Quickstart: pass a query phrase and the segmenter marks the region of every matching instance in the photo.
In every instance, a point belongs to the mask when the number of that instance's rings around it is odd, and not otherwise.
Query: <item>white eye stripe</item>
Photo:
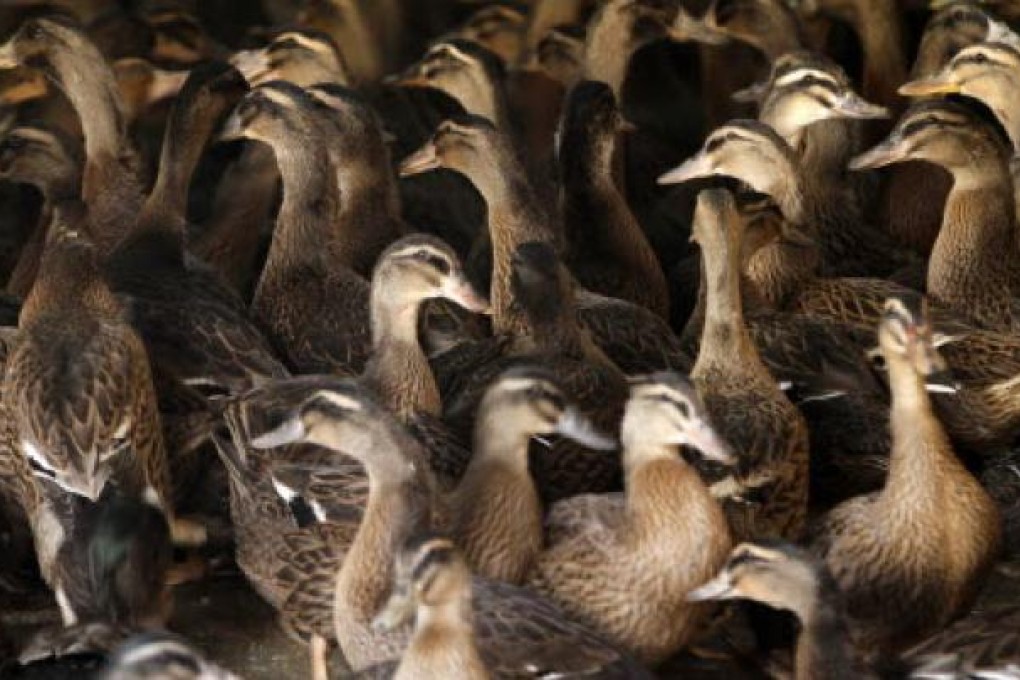
[[[449,43],[440,43],[433,47],[428,54],[429,58],[444,53],[452,57],[456,60],[467,65],[476,65],[476,60],[455,46]]]
[[[321,390],[316,393],[315,397],[329,402],[342,409],[354,411],[361,411],[362,407],[361,403],[347,396],[334,392],[325,390]]]
[[[329,47],[320,41],[312,39],[307,36],[294,32],[288,32],[280,34],[273,40],[273,44],[277,44],[285,40],[292,40],[299,45],[311,51],[322,53],[326,53],[330,51]]]
[[[809,76],[816,78],[817,80],[832,84],[834,86],[839,87],[840,83],[836,79],[826,72],[815,69],[807,68],[801,68],[790,72],[776,79],[773,87],[781,87],[795,83]]]

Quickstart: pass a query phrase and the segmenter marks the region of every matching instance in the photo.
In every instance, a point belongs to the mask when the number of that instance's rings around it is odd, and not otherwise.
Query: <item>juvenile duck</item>
[[[313,443],[350,455],[364,464],[370,477],[369,498],[361,524],[336,579],[335,631],[345,658],[356,671],[397,658],[407,648],[414,631],[408,625],[384,632],[371,625],[391,590],[396,553],[406,538],[428,528],[430,497],[413,462],[424,457],[418,445],[386,411],[374,403],[354,382],[335,379],[332,388],[318,387],[309,391],[300,408],[293,411],[265,438],[274,445],[285,443]],[[603,677],[644,677],[644,671],[632,660],[609,645],[587,627],[570,620],[559,608],[527,590],[475,577],[471,583],[475,613],[476,644],[481,657],[494,674],[526,674],[537,665],[546,672],[598,674]],[[258,447],[260,437],[251,443]]]
[[[852,499],[832,510],[814,530],[813,550],[824,559],[844,595],[854,638],[867,652],[886,656],[898,652],[940,628],[968,606],[997,553],[1001,534],[999,512],[991,498],[958,460],[938,419],[934,415],[929,393],[952,388],[944,362],[933,346],[931,324],[922,298],[915,296],[889,299],[878,331],[879,347],[888,370],[892,397],[890,424],[893,440],[887,481],[881,492]],[[947,506],[955,509],[951,519],[938,510]]]
[[[155,492],[165,513],[172,514],[170,479],[148,358],[141,340],[125,319],[125,310],[101,276],[94,247],[63,223],[52,229],[40,266],[40,273],[21,311],[17,342],[7,366],[5,398],[18,425],[19,446],[38,471],[50,478],[63,490],[96,501],[110,481],[130,497],[139,498],[148,490]]]
[[[580,496],[555,503],[546,520],[547,547],[540,553],[527,584],[560,604],[567,612],[588,623],[647,664],[657,664],[691,642],[705,622],[709,610],[684,605],[686,592],[720,567],[731,545],[725,514],[695,470],[680,454],[679,446],[691,446],[707,459],[724,465],[735,462],[728,444],[711,426],[708,413],[692,385],[676,373],[660,373],[633,381],[622,424],[621,437],[626,494]]]
[[[401,680],[429,677],[457,678],[463,680],[487,680],[490,675],[476,645],[472,607],[472,573],[452,542],[447,539],[427,534],[410,538],[399,552],[396,559],[393,591],[373,622],[375,628],[387,631],[403,626],[413,618],[414,633],[399,662],[367,669],[359,678],[385,677]]]
[[[506,66],[513,66],[519,63],[524,46],[526,25],[529,18],[516,7],[499,4],[494,4],[483,7],[469,17],[454,34],[482,45],[497,55]]]
[[[277,80],[284,80],[303,87],[309,87],[318,83],[332,83],[345,85],[351,82],[351,76],[342,55],[328,34],[310,29],[293,28],[277,34],[264,48],[238,51],[231,58],[231,62],[245,77],[253,87]]]
[[[755,542],[738,545],[717,577],[689,594],[692,601],[746,599],[793,612],[801,622],[795,653],[794,679],[799,680],[818,679],[831,680],[879,677],[878,669],[867,666],[852,645],[841,593],[827,566],[809,552],[793,545],[767,542]],[[1015,672],[1019,651],[1013,633],[1019,613],[1015,606],[1004,606],[968,615],[900,657],[879,660],[881,670],[916,678],[994,676],[1002,672],[1007,676]]]
[[[568,402],[553,373],[537,365],[523,364],[501,373],[488,387],[475,416],[473,453],[463,477],[446,499],[446,525],[474,573],[493,580],[521,584],[530,573],[543,544],[542,518],[543,508],[533,480],[529,474],[529,445],[534,438],[558,435],[595,449],[613,449],[616,443],[597,432],[576,406]],[[540,451],[537,456],[550,455]]]
[[[360,372],[364,367],[371,345],[369,322],[369,282],[354,270],[343,249],[345,235],[339,228],[340,197],[327,146],[319,143],[330,131],[316,102],[304,90],[286,82],[276,81],[255,89],[240,103],[225,128],[224,138],[245,138],[268,144],[274,151],[284,184],[284,195],[270,249],[252,301],[252,314],[266,327],[293,367],[300,372]]]
[[[472,117],[446,121],[440,125],[431,141],[401,163],[401,176],[408,176],[441,168],[452,169],[466,176],[476,187],[488,206],[488,229],[493,248],[492,276],[490,289],[493,329],[498,336],[526,335],[527,328],[522,309],[515,305],[510,285],[513,252],[522,244],[531,241],[557,245],[561,240],[560,231],[537,199],[526,174],[507,138],[485,121]],[[688,365],[689,361],[678,340],[663,319],[637,305],[584,292],[579,298],[578,312],[585,327],[590,331],[595,342],[620,368],[629,373]]]
[[[824,563],[802,548],[786,543],[758,541],[737,545],[715,578],[688,593],[687,599],[692,602],[741,599],[749,600],[794,613],[801,625],[795,648],[793,674],[794,680],[849,680],[857,678],[878,678],[876,674],[861,661],[850,640],[848,627],[839,589]]]
[[[723,503],[732,532],[737,537],[772,535],[798,537],[803,528],[807,511],[808,431],[802,416],[788,400],[764,366],[746,328],[740,295],[740,255],[743,227],[731,193],[721,190],[703,191],[698,198],[692,235],[702,248],[707,294],[706,314],[699,353],[690,376],[714,426],[732,446],[736,457],[735,470],[720,475],[709,472],[712,494]]]
[[[143,197],[137,156],[128,139],[124,111],[114,74],[102,55],[80,27],[63,15],[29,18],[0,49],[0,68],[11,68],[20,64],[40,69],[52,83],[66,95],[80,119],[84,134],[86,163],[82,183],[82,197],[89,212],[91,229],[100,253],[107,253],[119,242],[135,222]]]
[[[909,159],[925,160],[942,166],[953,175],[953,187],[947,198],[943,223],[929,260],[926,290],[933,300],[982,327],[1006,331],[1016,329],[1020,323],[1020,311],[1016,301],[1020,288],[1020,269],[1013,258],[1003,255],[1017,252],[1017,230],[1013,186],[1009,168],[1011,149],[994,123],[985,121],[971,110],[959,104],[936,101],[918,103],[907,112],[887,139],[877,146],[853,160],[850,167],[857,170],[878,168]]]
[[[569,252],[567,263],[582,285],[596,293],[616,297],[643,306],[666,320],[669,314],[669,299],[666,279],[656,255],[623,196],[614,183],[612,161],[617,133],[628,126],[619,111],[611,90],[607,84],[587,81],[574,86],[568,97],[559,135],[558,154],[562,186],[560,200]]]

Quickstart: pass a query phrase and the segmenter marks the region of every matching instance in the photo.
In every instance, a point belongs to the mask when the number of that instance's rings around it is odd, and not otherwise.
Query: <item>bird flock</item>
[[[303,677],[480,680],[486,678],[900,678],[1020,680],[1020,164],[1020,4],[1009,0],[217,0],[18,0],[0,4],[0,428],[0,678],[206,679]],[[297,653],[270,669],[229,650],[240,643],[196,636],[178,613],[231,580],[262,602]]]

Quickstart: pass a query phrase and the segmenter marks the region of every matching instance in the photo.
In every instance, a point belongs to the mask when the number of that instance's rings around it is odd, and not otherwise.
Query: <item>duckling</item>
[[[769,535],[799,536],[806,518],[808,441],[807,428],[802,416],[784,395],[763,364],[746,328],[741,304],[739,263],[742,226],[732,195],[722,190],[701,192],[698,199],[692,235],[702,248],[707,294],[706,314],[700,349],[690,376],[715,426],[734,449],[737,460],[734,472],[712,479],[712,494],[723,502],[734,535],[738,537]]]
[[[415,629],[408,646],[398,664],[386,664],[386,677],[403,680],[426,677],[460,678],[464,680],[486,680],[490,675],[476,645],[472,616],[472,573],[450,540],[428,534],[409,539],[397,555],[393,591],[374,621],[373,626],[387,631],[405,625],[413,615]],[[372,667],[363,674],[367,677],[376,677],[383,669]]]
[[[912,677],[976,677],[1015,673],[1018,655],[1014,632],[1019,610],[1014,606],[1003,606],[969,614],[898,658],[881,660],[879,669],[868,667],[852,645],[845,611],[837,583],[824,563],[808,551],[789,544],[759,541],[736,546],[718,576],[688,595],[692,601],[746,599],[795,613],[801,623],[795,654],[794,677],[798,680],[810,678],[876,678],[880,669]]]
[[[158,63],[185,66],[194,66],[205,60],[226,58],[225,49],[206,31],[198,17],[186,9],[172,7],[158,8],[145,14],[143,18],[152,33],[153,45],[147,57]]]
[[[276,80],[284,80],[306,88],[319,83],[333,83],[344,85],[351,83],[352,78],[343,56],[331,37],[326,33],[306,28],[293,28],[277,34],[264,48],[238,51],[231,58],[231,62],[245,77],[253,87]]]
[[[510,131],[508,104],[506,100],[506,70],[496,54],[478,43],[462,38],[447,38],[432,45],[419,62],[410,67],[398,81],[400,85],[432,87],[440,90],[459,102],[467,113],[486,119],[499,129]]]
[[[18,127],[9,131],[0,143],[0,179],[33,185],[40,191],[44,202],[37,224],[22,251],[6,285],[7,291],[21,299],[27,295],[34,281],[50,224],[59,205],[76,200],[80,193],[81,169],[80,148],[56,130],[25,127]]]
[[[669,317],[669,298],[666,280],[656,255],[612,178],[612,159],[617,133],[627,125],[618,109],[610,87],[603,83],[587,81],[574,86],[569,95],[558,144],[562,186],[561,199],[565,230],[571,253],[567,263],[582,285],[597,293],[617,297],[642,306],[665,319]]]
[[[341,650],[354,671],[399,658],[414,633],[408,625],[384,633],[372,625],[391,588],[396,552],[407,536],[428,529],[432,496],[422,482],[416,461],[424,457],[420,447],[400,425],[353,382],[334,378],[332,387],[312,387],[294,410],[272,430],[251,441],[257,448],[263,436],[272,444],[307,443],[320,445],[355,458],[365,466],[371,480],[364,516],[335,581],[334,625]],[[646,677],[639,664],[604,641],[589,628],[570,619],[556,606],[525,589],[474,577],[471,583],[475,613],[476,644],[484,663],[496,674],[529,674],[537,667],[548,673],[604,674],[608,677]]]
[[[269,145],[274,150],[284,183],[284,196],[268,256],[252,302],[251,311],[280,345],[290,364],[302,372],[361,372],[371,348],[369,321],[369,283],[356,272],[343,249],[345,235],[337,221],[341,203],[334,171],[327,148],[318,143],[330,131],[316,102],[304,90],[280,80],[254,89],[240,103],[226,126],[223,138],[247,138]]]
[[[340,236],[337,246],[353,269],[364,276],[370,277],[381,254],[387,246],[412,230],[402,217],[400,196],[396,179],[392,171],[383,123],[368,102],[354,91],[340,85],[327,83],[314,85],[307,91],[321,106],[326,123],[334,127],[335,133],[329,136],[330,158],[336,172],[337,184],[341,197],[339,213],[336,219]]]
[[[684,606],[686,592],[718,568],[731,548],[726,516],[694,468],[679,455],[678,445],[694,446],[707,459],[724,464],[735,462],[728,444],[711,426],[709,415],[692,384],[675,373],[661,373],[633,380],[621,430],[626,495],[580,496],[555,503],[546,520],[547,546],[540,554],[527,584],[557,602],[580,620],[586,621],[647,664],[655,665],[692,641],[705,621],[708,609]]]
[[[51,233],[40,266],[40,273],[20,313],[18,342],[10,357],[5,378],[10,386],[4,396],[18,425],[19,446],[37,469],[65,491],[96,501],[109,481],[114,483],[127,495],[140,498],[147,488],[155,491],[165,512],[172,513],[169,472],[148,358],[140,338],[125,320],[125,309],[102,279],[93,246],[65,225],[59,223]],[[72,384],[65,379],[69,372],[81,376]]]
[[[400,175],[409,176],[442,168],[452,169],[469,178],[488,205],[488,231],[494,248],[490,292],[493,329],[497,336],[523,336],[529,331],[522,309],[515,306],[510,284],[513,254],[520,244],[533,241],[557,245],[562,240],[559,230],[535,195],[508,139],[486,121],[474,117],[445,121],[436,131],[431,140],[401,163]],[[623,370],[631,373],[666,368],[683,368],[690,362],[680,343],[663,319],[637,305],[584,292],[578,299],[578,312],[596,344]]]
[[[693,602],[742,599],[761,603],[776,609],[794,612],[801,625],[795,648],[793,676],[796,680],[814,678],[833,680],[879,677],[860,660],[850,641],[849,632],[837,584],[823,562],[802,548],[786,543],[767,541],[756,541],[736,546],[715,578],[688,593],[687,600]]]
[[[124,236],[134,223],[143,201],[138,157],[128,141],[124,109],[113,73],[100,52],[79,26],[64,16],[54,15],[27,19],[0,49],[0,68],[9,68],[22,64],[41,69],[48,79],[66,95],[80,119],[84,134],[86,163],[82,185],[82,197],[88,209],[92,235],[101,253],[109,252]]]
[[[746,43],[758,50],[771,63],[787,53],[803,49],[806,45],[803,28],[792,8],[787,4],[773,0],[714,0],[707,9],[703,20],[707,28],[733,39]]]
[[[923,299],[917,296],[889,299],[878,330],[879,347],[889,371],[892,400],[890,424],[893,440],[887,483],[881,492],[852,499],[830,511],[813,530],[813,550],[824,559],[845,597],[853,635],[864,650],[886,656],[902,650],[943,626],[967,607],[997,554],[1001,533],[1000,514],[994,502],[955,456],[945,431],[933,413],[929,392],[952,389],[945,363],[933,346],[930,321]],[[949,522],[939,508],[955,508]]]
[[[594,449],[613,449],[616,443],[599,433],[576,406],[568,401],[553,373],[539,365],[525,363],[505,370],[490,384],[478,408],[475,420],[472,458],[457,486],[444,500],[447,505],[445,523],[472,570],[480,576],[520,585],[531,571],[543,542],[541,501],[529,473],[529,443],[534,438],[557,434]]]
[[[998,129],[961,105],[945,102],[929,102],[916,104],[899,122],[889,137],[877,146],[853,160],[850,167],[857,170],[879,168],[907,159],[918,159],[941,165],[953,175],[954,185],[947,199],[943,224],[929,260],[926,290],[933,299],[979,326],[1006,331],[1016,329],[1020,313],[1014,301],[1020,289],[1020,273],[1012,259],[1002,254],[1016,251],[1016,219],[1012,181],[1009,170],[1010,148]]]
[[[936,74],[961,50],[969,46],[986,40],[990,37],[994,38],[994,32],[998,24],[976,5],[965,3],[952,3],[933,14],[926,24],[909,77],[910,82]],[[899,95],[912,96],[906,90],[907,82],[899,87]]]
[[[180,638],[167,633],[148,633],[131,637],[112,654],[100,676],[104,680],[239,680],[237,676],[205,658],[197,651]]]

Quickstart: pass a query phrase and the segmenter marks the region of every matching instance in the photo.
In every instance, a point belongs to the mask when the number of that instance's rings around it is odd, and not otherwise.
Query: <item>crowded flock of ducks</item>
[[[0,245],[3,387],[0,414],[0,607],[28,590],[47,588],[64,624],[17,645],[0,630],[0,676],[83,677],[59,664],[90,656],[108,678],[234,678],[170,619],[176,592],[228,557],[309,657],[312,677],[476,679],[494,677],[1020,678],[1020,595],[988,596],[1020,549],[1020,165],[1020,5],[1009,0],[911,2],[890,0],[666,0],[129,2],[9,0],[0,4]]]

